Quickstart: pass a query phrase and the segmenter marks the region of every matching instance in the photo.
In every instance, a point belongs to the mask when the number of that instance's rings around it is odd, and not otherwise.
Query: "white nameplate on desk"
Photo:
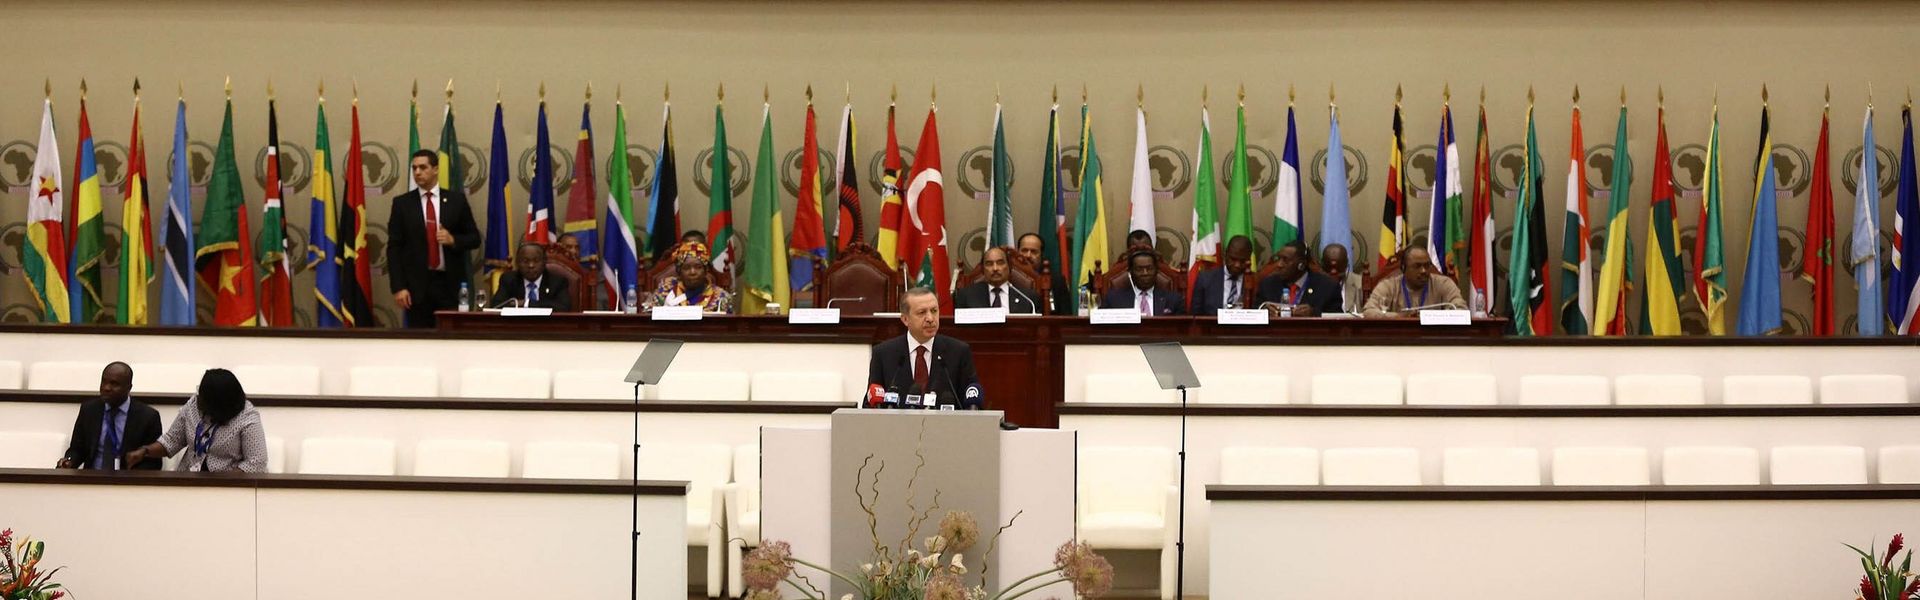
[[[652,321],[697,321],[703,319],[703,306],[661,306],[653,308],[650,313]]]
[[[1263,309],[1220,309],[1216,315],[1218,324],[1227,325],[1257,325],[1262,326],[1270,324],[1270,313]]]
[[[834,308],[792,308],[788,313],[790,324],[838,324],[840,320],[840,309]]]
[[[1471,324],[1471,312],[1467,310],[1445,309],[1430,309],[1419,312],[1420,324],[1424,326],[1462,326]]]
[[[954,318],[956,324],[1000,324],[1006,322],[1008,314],[1006,308],[960,308],[955,310]]]
[[[554,310],[550,308],[511,307],[501,309],[500,315],[504,317],[520,317],[537,316],[541,317],[550,316]]]
[[[1095,308],[1090,312],[1089,319],[1090,324],[1101,325],[1132,324],[1136,325],[1141,323],[1141,315],[1136,308],[1117,308],[1107,309]]]

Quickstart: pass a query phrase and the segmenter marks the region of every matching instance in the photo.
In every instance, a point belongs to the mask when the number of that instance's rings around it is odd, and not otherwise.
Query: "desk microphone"
[[[984,404],[983,391],[979,382],[975,381],[970,383],[966,386],[964,395],[957,404],[960,410],[984,410]]]
[[[886,391],[884,387],[879,384],[870,384],[864,399],[863,408],[880,408],[886,401]]]
[[[1030,306],[1034,309],[1032,313],[1024,313],[1027,314],[1039,314],[1040,312],[1039,303],[1025,293],[1021,292],[1018,286],[1009,284],[1006,287],[1028,301]]]
[[[833,308],[835,303],[844,301],[849,302],[861,302],[867,299],[864,297],[838,297],[829,299],[824,308]]]

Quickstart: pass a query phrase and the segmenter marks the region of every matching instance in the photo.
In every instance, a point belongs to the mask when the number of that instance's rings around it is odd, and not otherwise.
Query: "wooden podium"
[[[970,573],[981,573],[988,544],[995,530],[1019,513],[1018,522],[1001,537],[988,572],[988,589],[1050,566],[1054,549],[1075,535],[1075,474],[1076,432],[1055,430],[1000,430],[1001,412],[849,409],[835,411],[830,428],[761,428],[763,538],[790,542],[797,558],[826,561],[838,572],[856,574],[873,559],[875,540],[859,494],[864,494],[875,513],[879,543],[903,554],[902,541],[924,551],[924,539],[937,534],[939,521],[949,511],[970,511],[981,529],[979,542],[963,554]],[[908,521],[917,512],[926,512],[938,494],[938,505],[909,540]],[[828,596],[835,598],[852,591],[836,580]],[[910,495],[917,511],[908,510]],[[1071,592],[1063,586],[1053,593]]]

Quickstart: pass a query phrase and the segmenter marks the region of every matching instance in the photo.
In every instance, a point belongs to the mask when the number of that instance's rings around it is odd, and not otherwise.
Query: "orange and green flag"
[[[1626,335],[1627,298],[1632,286],[1632,241],[1629,228],[1628,214],[1632,180],[1632,162],[1629,155],[1627,132],[1628,111],[1624,105],[1624,92],[1613,149],[1613,170],[1609,189],[1608,206],[1604,226],[1606,230],[1596,295],[1595,319],[1592,329],[1594,334],[1605,336]]]
[[[1657,117],[1657,131],[1648,234],[1648,250],[1645,293],[1642,304],[1643,331],[1655,335],[1681,335],[1680,307],[1687,289],[1685,268],[1680,257],[1678,215],[1673,185],[1670,153],[1664,123],[1663,107]]]
[[[259,326],[256,280],[252,275],[254,254],[248,233],[249,227],[241,178],[235,157],[232,102],[230,96],[226,103],[222,128],[215,154],[212,175],[208,186],[198,234],[199,247],[196,254],[196,266],[201,283],[214,294],[214,324],[220,326]]]
[[[145,325],[150,324],[149,287],[153,277],[153,243],[151,235],[152,228],[148,202],[146,156],[141,128],[139,95],[140,87],[136,80],[134,90],[134,111],[128,147],[128,173],[123,187],[122,227],[124,232],[121,247],[116,318],[118,323],[126,325]]]

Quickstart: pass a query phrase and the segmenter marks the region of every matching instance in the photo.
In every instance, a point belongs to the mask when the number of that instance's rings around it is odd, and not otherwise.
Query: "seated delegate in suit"
[[[730,312],[731,298],[726,290],[711,284],[708,272],[711,257],[705,244],[698,241],[685,241],[677,246],[672,256],[675,266],[675,275],[669,277],[653,290],[650,302],[652,306],[701,306],[704,313],[726,314]]]
[[[1071,304],[1075,288],[1069,286],[1061,270],[1055,265],[1049,264],[1043,265],[1044,239],[1037,233],[1025,233],[1018,240],[1017,256],[1038,273],[1044,265],[1048,273],[1052,292],[1050,314],[1059,315],[1068,315],[1074,313]]]
[[[1341,285],[1325,275],[1310,270],[1311,257],[1307,246],[1296,240],[1282,247],[1275,257],[1278,270],[1260,282],[1255,304],[1261,306],[1273,303],[1269,310],[1277,313],[1279,304],[1292,305],[1291,316],[1308,317],[1341,312]]]
[[[914,288],[906,291],[901,300],[900,315],[909,333],[881,342],[873,347],[870,360],[869,383],[906,395],[916,392],[937,394],[939,403],[961,405],[966,387],[977,382],[970,346],[959,340],[938,334],[940,319],[939,300],[933,292],[925,288]]]
[[[1099,303],[1101,308],[1131,308],[1139,310],[1144,316],[1168,316],[1185,314],[1182,298],[1174,292],[1156,287],[1159,271],[1159,256],[1148,249],[1137,249],[1128,255],[1130,286],[1108,290]]]
[[[98,398],[89,399],[82,403],[72,431],[70,446],[55,466],[62,468],[98,469],[109,470],[126,468],[156,470],[162,468],[159,458],[150,458],[139,463],[121,463],[125,449],[147,445],[161,436],[160,414],[153,408],[130,397],[133,370],[125,362],[112,362],[103,369]]]
[[[209,369],[203,377],[196,394],[181,407],[167,431],[158,441],[131,450],[126,457],[127,463],[132,464],[152,458],[169,457],[186,450],[175,470],[215,472],[236,471],[251,473],[265,473],[268,457],[264,431],[259,412],[248,400],[240,383],[233,373],[224,369]]]
[[[513,271],[501,277],[495,294],[489,305],[494,308],[508,306],[538,308],[549,308],[556,312],[569,312],[573,311],[571,290],[568,281],[562,277],[548,273],[546,251],[542,245],[530,242],[521,244],[516,251]]]
[[[1344,313],[1359,313],[1366,299],[1363,290],[1363,276],[1349,269],[1348,249],[1343,245],[1335,243],[1327,245],[1323,248],[1320,263],[1324,274],[1341,283],[1342,297],[1341,306]]]
[[[1245,292],[1255,285],[1249,273],[1254,246],[1246,236],[1235,236],[1227,243],[1222,256],[1222,266],[1202,273],[1195,279],[1192,294],[1192,313],[1197,316],[1213,316],[1222,308],[1246,308]]]
[[[986,250],[982,260],[983,279],[954,292],[953,297],[956,308],[1006,308],[1010,314],[1040,314],[1037,305],[1037,295],[1031,290],[1017,285],[1010,281],[1011,265],[1009,261],[1010,252],[1007,248],[993,247]]]
[[[1453,309],[1465,309],[1467,305],[1457,286],[1450,278],[1433,272],[1435,268],[1427,251],[1421,247],[1413,247],[1402,251],[1400,257],[1401,273],[1382,279],[1374,288],[1366,303],[1363,313],[1365,317],[1385,317],[1406,316],[1423,307],[1441,307]]]

